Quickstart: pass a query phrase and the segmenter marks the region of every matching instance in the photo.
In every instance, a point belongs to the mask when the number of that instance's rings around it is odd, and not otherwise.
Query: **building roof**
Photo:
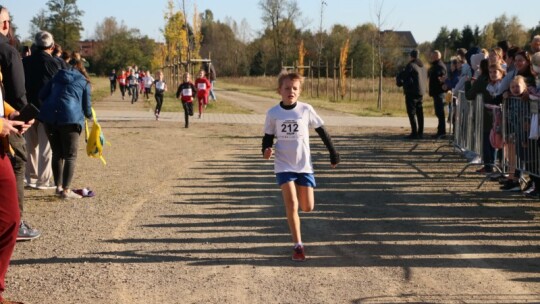
[[[411,31],[398,31],[386,30],[381,33],[383,34],[387,33],[391,33],[397,36],[400,42],[400,47],[413,49],[417,47],[418,45]]]

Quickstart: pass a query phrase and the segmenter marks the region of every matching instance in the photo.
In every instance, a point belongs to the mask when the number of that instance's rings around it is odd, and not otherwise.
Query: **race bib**
[[[206,90],[206,83],[198,83],[197,89],[198,88],[200,90]]]
[[[182,92],[182,96],[190,96],[194,95],[192,93],[192,89],[190,88],[185,88],[187,89],[183,89]]]
[[[160,81],[156,82],[156,88],[162,90],[164,90],[165,86],[165,83]]]
[[[278,129],[277,136],[279,140],[288,140],[293,141],[301,139],[305,137],[304,130],[300,126],[297,120],[291,119],[287,120],[280,120],[276,121],[276,125]]]

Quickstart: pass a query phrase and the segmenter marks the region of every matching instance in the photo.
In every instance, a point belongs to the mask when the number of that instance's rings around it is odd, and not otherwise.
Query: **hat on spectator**
[[[54,40],[52,34],[46,31],[41,31],[37,33],[36,34],[34,38],[34,43],[38,48],[45,49],[51,48],[54,44]]]
[[[418,58],[418,51],[415,49],[414,49],[410,52],[409,56],[410,54],[410,57],[414,58]]]

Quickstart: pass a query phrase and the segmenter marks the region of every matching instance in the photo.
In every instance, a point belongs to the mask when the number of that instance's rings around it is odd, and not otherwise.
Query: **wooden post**
[[[330,97],[329,96],[328,92],[329,88],[328,87],[329,71],[329,67],[328,58],[326,61],[326,74],[325,78],[326,94],[326,98]]]
[[[351,59],[350,79],[349,92],[349,101],[352,101],[352,91],[353,81],[354,63],[354,59]]]

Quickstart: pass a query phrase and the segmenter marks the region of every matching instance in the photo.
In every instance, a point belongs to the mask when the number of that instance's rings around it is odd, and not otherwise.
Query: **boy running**
[[[179,86],[176,93],[176,97],[181,99],[182,105],[184,110],[185,124],[185,128],[189,128],[189,116],[193,116],[193,98],[197,91],[194,84],[190,81],[190,74],[186,72],[183,76],[183,82]]]
[[[274,152],[272,148],[274,137],[276,137],[274,168],[276,175],[277,182],[281,189],[286,211],[287,220],[294,244],[292,260],[297,261],[305,261],[304,247],[301,239],[300,222],[298,211],[298,207],[305,212],[314,210],[314,193],[313,189],[316,185],[311,160],[309,141],[309,128],[313,126],[329,151],[331,165],[334,169],[340,161],[340,155],[335,149],[329,134],[325,130],[322,119],[318,116],[311,105],[297,101],[300,95],[303,78],[299,73],[283,73],[278,80],[278,93],[282,96],[282,101],[267,112],[264,130],[265,134],[262,143],[263,158],[269,159]]]

